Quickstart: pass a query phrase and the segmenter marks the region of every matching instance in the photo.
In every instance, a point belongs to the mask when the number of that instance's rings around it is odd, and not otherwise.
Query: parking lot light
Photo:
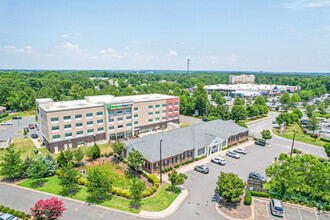
[[[295,134],[298,133],[297,131],[293,130],[294,134],[293,133],[293,138],[291,150],[290,157],[292,158],[293,147],[294,147]]]

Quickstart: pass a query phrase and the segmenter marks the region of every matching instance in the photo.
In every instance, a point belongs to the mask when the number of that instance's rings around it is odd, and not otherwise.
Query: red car
[[[35,129],[35,126],[33,124],[29,124],[29,128],[31,129]]]

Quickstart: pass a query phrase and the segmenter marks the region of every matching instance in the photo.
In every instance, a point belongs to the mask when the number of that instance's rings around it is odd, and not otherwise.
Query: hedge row
[[[241,143],[248,141],[248,138],[245,139],[240,141],[238,142]]]
[[[199,158],[192,159],[185,161],[180,164],[178,164],[174,165],[174,168],[177,168],[181,166],[182,165],[183,165],[194,162],[195,161],[197,161],[206,157],[204,154],[203,156],[197,157]],[[173,167],[167,167],[169,168],[165,168],[160,171],[163,173],[173,170]]]
[[[301,124],[300,121],[297,121],[297,123],[301,130],[304,131],[305,130]]]
[[[269,198],[270,196],[270,194],[268,193],[261,192],[251,191],[251,195],[253,196],[260,197]]]
[[[108,157],[113,156],[113,152],[109,152],[111,153],[105,153],[104,156]]]
[[[167,167],[169,168],[165,168],[160,171],[163,173],[173,170],[173,167]]]
[[[250,206],[252,202],[252,195],[250,190],[248,190],[245,195],[244,200],[244,204]]]
[[[2,206],[4,205],[0,205],[0,212],[11,214],[19,218],[26,219],[30,219],[31,217],[31,215],[29,214],[27,214],[23,212],[17,211],[13,209],[11,209],[8,207]]]
[[[10,113],[6,112],[2,114],[0,114],[1,119],[3,117],[7,117],[9,114]]]
[[[330,142],[330,139],[327,139],[323,137],[322,137],[319,139],[326,142]]]

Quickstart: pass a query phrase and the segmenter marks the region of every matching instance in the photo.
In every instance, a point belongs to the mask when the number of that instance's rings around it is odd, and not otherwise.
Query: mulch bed
[[[247,219],[251,217],[252,217],[251,208],[250,206],[244,205],[244,199],[243,195],[241,196],[240,197],[241,201],[237,203],[227,202],[221,199],[218,205],[219,208],[222,212],[231,217],[241,219]]]

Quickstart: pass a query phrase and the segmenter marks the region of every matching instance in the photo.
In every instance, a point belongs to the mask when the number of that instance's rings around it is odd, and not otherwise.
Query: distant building
[[[229,78],[229,83],[232,84],[254,84],[255,82],[255,76],[253,75],[230,75]]]
[[[6,111],[6,107],[0,106],[0,115],[4,114]]]

